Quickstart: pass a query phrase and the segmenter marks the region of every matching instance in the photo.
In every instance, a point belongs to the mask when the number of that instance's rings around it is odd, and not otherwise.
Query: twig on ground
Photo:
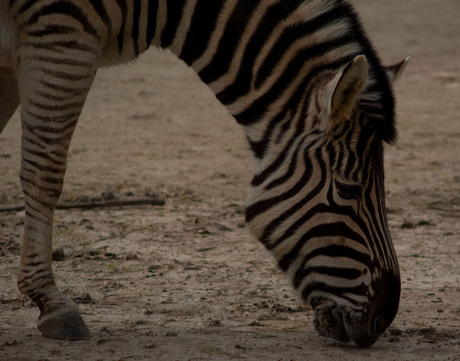
[[[99,208],[117,207],[124,206],[152,205],[158,205],[160,206],[165,204],[165,200],[157,198],[148,197],[146,198],[118,199],[112,200],[91,201],[85,202],[66,203],[58,204],[55,209],[67,210],[65,209],[82,208],[84,209]],[[25,209],[25,205],[14,205],[16,206],[0,207],[0,212],[21,211]]]

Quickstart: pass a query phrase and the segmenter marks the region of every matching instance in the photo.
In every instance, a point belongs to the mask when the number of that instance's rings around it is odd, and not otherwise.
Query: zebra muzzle
[[[355,311],[348,311],[342,308],[337,307],[332,301],[325,301],[315,308],[315,315],[314,324],[316,329],[320,335],[331,338],[344,343],[352,341],[361,347],[365,347],[370,346],[375,343],[380,335],[380,332],[376,332],[373,322],[370,322],[366,316]]]
[[[316,329],[321,336],[332,338],[339,341],[344,343],[349,342],[351,338],[349,336],[345,327],[343,313],[339,311],[334,302],[327,300],[316,302],[312,300],[312,305],[313,307],[315,311],[314,325]],[[313,306],[315,304],[317,306]]]
[[[372,288],[376,291],[370,302],[362,305],[360,309],[351,308],[338,305],[331,299],[317,297],[311,300],[311,304],[315,312],[314,325],[319,334],[326,337],[332,338],[341,342],[348,342],[351,340],[357,345],[361,347],[368,347],[375,343],[383,332],[387,329],[392,322],[397,312],[399,306],[400,292],[400,281],[399,276],[387,271],[382,271],[381,276],[372,282]]]

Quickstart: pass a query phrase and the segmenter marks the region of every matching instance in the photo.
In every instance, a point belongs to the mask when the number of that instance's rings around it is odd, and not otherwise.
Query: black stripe
[[[26,266],[32,267],[36,267],[41,265],[45,262],[41,261],[36,261],[38,262],[30,262],[26,263]]]
[[[351,268],[343,268],[328,266],[316,266],[314,267],[310,267],[304,268],[296,272],[293,280],[293,284],[296,290],[300,286],[302,282],[309,274],[314,273],[319,274],[318,277],[325,275],[349,280],[353,280],[359,278],[363,273],[359,270]]]
[[[147,45],[149,45],[153,39],[155,35],[157,20],[158,4],[158,0],[152,0],[148,1],[148,17],[147,21],[148,21],[147,27],[146,40]]]
[[[179,23],[182,17],[183,10],[185,6],[186,0],[177,0],[168,2],[167,15],[166,24],[163,30],[161,37],[161,47],[169,47],[172,43],[174,39]]]
[[[56,95],[44,92],[45,91],[40,91],[36,90],[35,93],[36,94],[43,98],[58,102],[60,102],[68,100],[73,98],[73,95],[67,96],[69,95],[64,96],[60,95]]]
[[[357,180],[358,176],[358,172],[363,172],[363,164],[369,164],[371,153],[369,150],[369,146],[375,141],[375,137],[371,130],[367,127],[363,125],[364,121],[363,113],[359,113],[357,121],[362,127],[361,132],[362,135],[359,138],[356,144],[356,149],[357,159],[358,165],[355,172],[351,175],[351,179]],[[362,177],[362,181],[367,183],[369,181],[368,177]]]
[[[100,0],[91,0],[90,3],[96,11],[99,16],[107,27],[109,31],[110,35],[112,31],[112,23],[104,4],[104,1]]]
[[[73,81],[80,81],[89,79],[93,77],[93,74],[73,74],[66,72],[59,71],[47,69],[48,68],[45,68],[41,67],[36,69],[40,71],[47,75],[51,76],[55,78]]]
[[[36,212],[39,216],[37,216],[34,214],[26,210],[25,213],[26,218],[29,218],[37,221],[41,223],[45,223],[43,221],[43,216],[42,218],[38,217],[43,215],[43,210],[38,211],[37,209]],[[32,208],[32,207],[29,202],[25,201],[25,204],[26,208]],[[35,228],[32,231],[36,233],[38,233]],[[32,228],[28,227],[24,229],[32,230],[30,229]],[[46,207],[44,208],[51,209],[50,207]],[[26,193],[23,194],[26,195]]]
[[[70,26],[51,24],[47,24],[44,29],[28,31],[27,33],[32,36],[39,37],[43,37],[48,35],[63,34],[68,34],[72,33],[76,31],[75,28],[69,27]]]
[[[326,152],[329,156],[329,161],[332,169],[337,169],[336,159],[336,153],[334,145],[332,142],[329,142],[326,147]]]
[[[37,280],[50,278],[51,279],[53,278],[52,274],[48,268],[43,268],[45,269],[34,270],[34,272],[27,276],[23,278],[19,281],[19,284],[27,284],[29,287],[30,283],[27,281],[34,278]],[[36,278],[35,278],[38,274],[42,274],[42,275]],[[26,272],[25,270],[21,272]],[[46,273],[44,276],[43,273]],[[30,273],[30,271],[27,272]]]
[[[45,115],[40,115],[33,112],[28,109],[24,109],[24,110],[27,114],[33,118],[40,120],[47,122],[62,123],[66,122],[69,120],[74,119],[78,119],[79,115],[80,115],[81,109],[75,112],[67,114],[57,116]],[[31,127],[29,130],[32,132],[34,128],[35,127]]]
[[[68,65],[77,66],[81,66],[87,68],[91,68],[94,66],[94,62],[89,62],[78,60],[74,58],[63,58],[44,56],[32,56],[31,59],[38,60],[41,62],[44,62],[52,64]]]
[[[72,88],[60,85],[59,85],[40,79],[40,84],[50,89],[54,90],[58,92],[63,92],[71,95],[68,97],[71,97],[81,95],[87,91],[87,89],[79,88]]]
[[[136,57],[139,53],[139,32],[140,20],[141,4],[141,0],[133,0],[133,13],[132,30],[131,34],[133,42],[134,49],[135,55]]]
[[[210,38],[215,28],[221,10],[224,4],[224,1],[212,1],[208,2],[204,1],[198,1],[194,10],[191,22],[184,45],[181,51],[179,58],[189,65],[190,65],[203,54],[207,47]]]
[[[29,159],[25,158],[24,161],[25,164],[30,164],[34,169],[35,170],[37,169],[42,172],[56,173],[57,174],[62,172],[62,169],[60,168],[52,167],[48,166],[44,166],[44,165]],[[30,172],[32,171],[30,170],[29,170]],[[34,184],[36,183],[31,183]]]
[[[369,212],[366,212],[369,225],[369,238],[368,238],[372,248],[377,256],[377,258],[384,257],[389,257],[383,249],[381,242],[385,243],[390,241],[386,232],[382,232],[382,227],[385,226],[381,223],[385,220],[381,218],[380,207],[376,207],[372,202],[372,198],[371,196],[374,189],[376,194],[377,198],[377,202],[379,202],[379,190],[375,188],[379,186],[373,179],[369,181],[372,183],[368,185],[365,197],[365,201],[366,207]],[[380,202],[384,201],[381,198]]]
[[[75,49],[87,52],[92,54],[97,55],[97,50],[93,48],[75,41],[55,41],[51,42],[25,42],[24,45],[31,47],[38,48],[42,48],[52,50],[62,55],[63,51],[60,47],[64,48],[64,50],[69,49]]]
[[[357,157],[355,153],[351,147],[348,150],[348,155],[347,159],[345,163],[344,175],[349,179],[353,179],[352,176],[352,171],[358,161],[359,164],[359,157]],[[358,167],[357,171],[359,172],[360,170]]]
[[[37,0],[28,0],[19,8],[18,13],[21,14],[25,13],[31,6],[37,3]],[[10,4],[12,4],[14,0],[10,0]]]
[[[224,32],[220,41],[216,52],[210,64],[208,65],[198,73],[203,82],[207,84],[217,79],[228,71],[235,51],[240,40],[245,31],[248,23],[253,14],[255,8],[260,0],[255,0],[251,1],[245,0],[239,0],[232,13],[226,25]]]
[[[366,295],[368,291],[368,287],[363,283],[358,286],[354,287],[340,287],[334,286],[321,282],[315,282],[309,284],[302,292],[302,297],[305,301],[313,291],[321,291],[336,295],[337,296],[341,296],[346,293],[357,295]]]
[[[304,260],[303,266],[310,260],[316,257],[321,256],[325,256],[333,258],[342,257],[348,258],[356,261],[364,265],[370,265],[370,255],[366,253],[362,253],[352,248],[346,246],[336,245],[330,245],[328,246],[319,248],[314,250],[310,252]]]
[[[123,41],[124,41],[125,31],[127,19],[127,9],[126,0],[116,0],[121,12],[122,16],[122,20],[121,25],[120,32],[117,39],[118,41],[118,48],[120,53],[122,53],[124,44]]]
[[[57,104],[59,105],[54,104],[50,105],[51,104],[45,103],[45,104],[37,102],[33,100],[29,100],[30,104],[39,109],[56,112],[65,110],[74,109],[80,109],[84,106],[84,101],[68,103],[64,104]]]
[[[39,136],[42,140],[48,139],[46,140],[50,142],[49,144],[58,142],[61,138],[65,136],[65,131],[69,130],[73,130],[77,122],[77,116],[74,114],[69,115],[63,115],[62,118],[67,117],[70,119],[75,119],[75,120],[60,127],[53,127],[45,125],[43,126],[26,126],[34,135]],[[43,117],[49,122],[53,122],[55,118],[61,119],[61,117]],[[51,134],[57,135],[56,134],[61,136],[56,139],[52,138],[46,137],[46,135],[53,135]],[[41,132],[46,133],[42,137],[36,132]]]

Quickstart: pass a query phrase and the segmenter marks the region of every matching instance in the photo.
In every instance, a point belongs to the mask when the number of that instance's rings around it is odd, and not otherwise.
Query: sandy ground
[[[386,360],[460,360],[460,51],[460,2],[456,0],[355,0],[366,27],[384,61],[389,64],[411,55],[411,62],[397,85],[400,142],[386,150],[386,165],[389,221],[402,272],[402,297],[400,311],[392,326],[372,348],[361,349],[319,337],[312,325],[312,311],[301,304],[265,250],[244,229],[243,211],[247,187],[254,165],[242,132],[196,75],[169,54],[151,50],[135,64],[100,71],[72,143],[63,201],[115,196],[125,198],[156,194],[167,201],[162,207],[145,206],[88,210],[69,210],[56,212],[54,246],[64,252],[54,266],[59,285],[79,306],[94,336],[90,340],[75,342],[51,340],[41,337],[34,324],[39,311],[16,290],[18,251],[24,217],[23,212],[0,213],[0,360],[55,360]],[[7,205],[20,204],[22,197],[18,180],[20,126],[17,113],[0,138],[0,204]]]

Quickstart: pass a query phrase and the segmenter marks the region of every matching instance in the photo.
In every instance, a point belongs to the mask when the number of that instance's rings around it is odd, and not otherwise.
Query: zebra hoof
[[[66,313],[43,315],[39,318],[37,325],[43,336],[54,339],[73,340],[81,340],[90,338],[91,334],[82,317],[77,311],[71,311]]]

